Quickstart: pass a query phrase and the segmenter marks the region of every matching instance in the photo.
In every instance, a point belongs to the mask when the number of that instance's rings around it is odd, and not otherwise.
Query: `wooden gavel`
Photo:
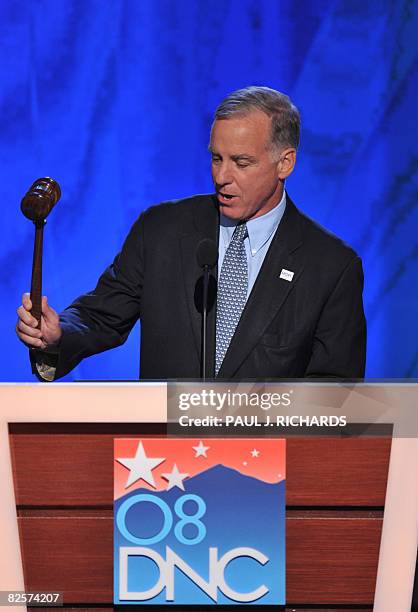
[[[61,190],[59,184],[51,178],[45,177],[35,181],[21,201],[21,209],[24,215],[35,223],[35,234],[30,295],[32,303],[31,313],[38,321],[38,329],[41,329],[42,297],[42,264],[43,242],[43,231],[46,218],[61,196]]]

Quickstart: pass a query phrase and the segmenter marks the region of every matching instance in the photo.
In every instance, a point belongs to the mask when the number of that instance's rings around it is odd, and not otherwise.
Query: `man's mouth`
[[[238,196],[219,191],[217,192],[218,200],[222,203],[228,203],[232,201],[232,200]]]

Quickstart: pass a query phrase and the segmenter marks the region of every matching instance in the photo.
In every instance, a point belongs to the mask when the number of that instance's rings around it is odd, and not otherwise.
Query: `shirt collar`
[[[269,212],[254,219],[247,221],[247,226],[250,251],[253,256],[265,245],[277,228],[281,220],[285,210],[286,204],[286,194],[284,189],[283,194],[279,203]],[[220,217],[220,225],[225,229],[230,240],[237,224],[237,222],[228,218],[221,214]]]

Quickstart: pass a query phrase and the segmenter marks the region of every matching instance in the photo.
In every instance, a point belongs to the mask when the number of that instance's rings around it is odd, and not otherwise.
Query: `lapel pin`
[[[280,274],[280,278],[285,280],[289,282],[291,282],[293,278],[294,274],[294,272],[286,269],[282,269]]]

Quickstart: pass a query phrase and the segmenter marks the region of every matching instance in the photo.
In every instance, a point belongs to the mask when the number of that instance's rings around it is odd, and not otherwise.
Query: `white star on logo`
[[[194,448],[192,449],[196,451],[195,458],[200,456],[207,457],[206,452],[206,451],[210,449],[210,447],[208,446],[204,446],[203,441],[200,441],[198,446],[191,447]]]
[[[185,490],[183,482],[184,479],[190,475],[185,473],[180,473],[178,469],[177,464],[174,464],[171,473],[167,473],[161,474],[162,478],[168,481],[167,491],[176,486],[180,489],[184,491]]]
[[[155,487],[155,483],[152,474],[152,470],[157,466],[163,462],[166,458],[150,458],[146,456],[142,443],[140,442],[137,449],[135,457],[131,458],[120,458],[116,460],[131,471],[130,472],[125,488],[127,488],[138,480],[142,479],[148,484]]]
[[[261,452],[256,449],[253,449],[251,452],[252,457],[258,457],[260,453]]]

